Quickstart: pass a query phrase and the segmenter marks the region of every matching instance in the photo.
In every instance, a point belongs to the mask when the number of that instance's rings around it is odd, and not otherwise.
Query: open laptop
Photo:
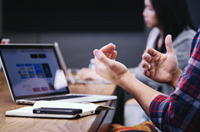
[[[67,69],[63,58],[57,43],[53,44],[18,44],[0,45],[0,57],[3,69],[13,101],[17,103],[28,104],[32,104],[40,100],[50,100],[55,101],[55,100],[71,102],[96,102],[108,100],[112,100],[117,98],[116,96],[102,95],[78,94],[73,94],[69,92],[68,84],[58,89],[54,87],[55,77],[57,71],[63,71],[63,73],[67,73]]]

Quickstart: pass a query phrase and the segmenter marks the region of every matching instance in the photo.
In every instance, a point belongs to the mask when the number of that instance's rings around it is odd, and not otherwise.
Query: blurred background
[[[145,48],[147,36],[150,30],[144,25],[142,13],[144,7],[143,0],[27,0],[0,0],[0,37],[6,38],[10,38],[10,43],[51,43],[58,42],[66,64],[68,68],[77,68],[88,67],[91,58],[93,58],[93,50],[101,47],[111,42],[117,46],[118,55],[117,60],[123,63],[128,67],[133,67],[137,66],[141,59],[141,56]],[[200,23],[200,18],[199,14],[200,10],[200,0],[187,0],[194,24],[197,30]]]

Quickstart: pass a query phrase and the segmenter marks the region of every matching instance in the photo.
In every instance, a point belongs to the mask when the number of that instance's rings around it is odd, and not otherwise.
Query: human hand
[[[128,69],[122,63],[115,61],[116,55],[117,57],[117,52],[115,51],[115,47],[116,48],[114,44],[109,44],[103,47],[99,50],[94,50],[95,62],[95,69],[96,73],[100,75],[103,78],[116,84],[118,84],[121,77],[128,73]]]
[[[144,75],[158,82],[167,83],[174,87],[174,85],[173,83],[178,80],[177,77],[179,78],[180,74],[180,70],[178,67],[178,63],[175,51],[173,47],[172,42],[171,35],[167,35],[165,39],[165,44],[167,52],[168,53],[163,54],[159,52],[152,48],[147,48],[147,50],[146,50],[148,54],[144,53],[142,57],[144,61],[142,62],[142,66],[144,69]]]
[[[95,71],[88,68],[83,68],[79,71],[78,76],[78,78],[81,80],[105,80],[99,76]]]

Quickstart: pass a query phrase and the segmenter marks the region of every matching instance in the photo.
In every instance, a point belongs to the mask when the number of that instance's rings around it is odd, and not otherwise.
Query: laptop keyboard
[[[47,101],[53,100],[57,100],[66,99],[73,98],[84,97],[87,95],[71,95],[67,96],[54,96],[42,98],[38,98],[30,99],[34,101],[43,100],[49,100]]]

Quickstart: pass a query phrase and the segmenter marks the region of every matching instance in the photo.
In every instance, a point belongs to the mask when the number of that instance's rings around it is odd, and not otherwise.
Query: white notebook
[[[27,117],[50,118],[59,118],[63,119],[70,118],[77,118],[85,116],[94,114],[98,111],[105,110],[113,110],[114,108],[115,107],[111,107],[104,105],[99,105],[91,103],[72,103],[68,102],[52,101],[38,101],[32,106],[28,106],[13,110],[7,111],[6,110],[5,116],[16,117]],[[77,108],[82,109],[82,113],[76,114],[71,114],[73,115],[67,114],[37,114],[33,113],[33,109],[37,108],[41,108],[42,107],[59,108]]]

